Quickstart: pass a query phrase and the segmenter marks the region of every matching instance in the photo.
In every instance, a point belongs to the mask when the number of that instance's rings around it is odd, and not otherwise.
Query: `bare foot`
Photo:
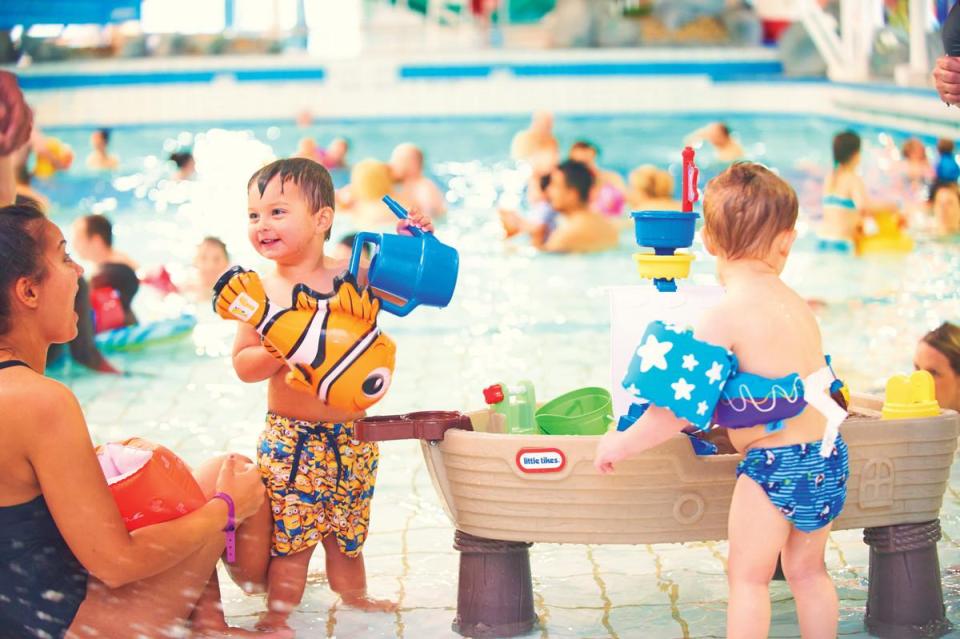
[[[284,636],[293,636],[293,632],[287,622],[288,615],[270,611],[266,611],[261,614],[255,626],[258,631],[267,632],[278,632],[289,631],[291,635]]]
[[[364,592],[359,593],[342,593],[341,598],[342,604],[367,612],[395,612],[398,608],[398,603],[387,600],[375,599],[369,596]]]
[[[247,638],[270,639],[292,639],[296,635],[290,627],[266,630],[249,630],[222,625],[222,627],[197,629],[193,629],[190,636],[193,639]]]

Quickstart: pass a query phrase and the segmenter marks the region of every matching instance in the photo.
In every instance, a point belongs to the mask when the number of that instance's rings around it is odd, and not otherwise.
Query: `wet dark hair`
[[[23,205],[12,205],[0,208],[0,335],[4,335],[10,331],[11,309],[10,289],[19,278],[26,277],[41,281],[46,273],[43,255],[45,247],[40,230],[45,217],[41,211],[34,207]]]
[[[955,146],[954,142],[951,140],[946,138],[942,138],[937,140],[937,148],[938,152],[942,154],[946,154],[953,153]]]
[[[539,177],[539,186],[541,191],[545,191],[548,187],[550,183],[551,179],[551,175],[552,174],[548,173]]]
[[[178,152],[172,153],[168,158],[175,163],[178,169],[184,168],[193,158],[192,152],[187,151],[182,152]]]
[[[108,128],[99,128],[95,131],[103,137],[105,144],[109,144],[111,134],[111,130]]]
[[[832,145],[834,164],[841,165],[847,163],[852,158],[861,150],[861,139],[858,134],[850,130],[846,130],[834,136]]]
[[[718,122],[717,125],[718,127],[723,133],[726,137],[730,137],[731,133],[731,129],[726,123]]]
[[[335,193],[331,176],[327,170],[320,164],[312,160],[304,158],[288,158],[278,160],[265,166],[254,173],[248,183],[248,190],[255,184],[262,196],[269,182],[275,177],[279,176],[281,183],[281,192],[285,183],[291,181],[303,191],[311,208],[315,212],[324,207],[335,207]]]
[[[947,322],[945,322],[937,328],[926,334],[921,340],[926,343],[941,353],[947,358],[954,373],[960,376],[960,326]]]
[[[327,169],[320,164],[312,160],[304,158],[288,158],[274,161],[255,172],[248,182],[248,190],[255,185],[262,196],[269,182],[279,175],[282,193],[284,183],[291,181],[303,191],[312,211],[316,212],[325,207],[335,208],[335,192],[331,176]],[[325,238],[330,239],[330,232],[328,228]]]
[[[213,236],[205,236],[201,242],[201,245],[206,244],[214,246],[220,249],[223,253],[225,257],[229,260],[229,253],[226,245],[220,238]]]
[[[580,162],[572,160],[567,160],[557,166],[557,170],[561,172],[564,176],[567,186],[576,190],[581,201],[585,203],[589,201],[589,194],[594,185],[594,176],[586,165]]]
[[[112,231],[112,223],[103,215],[92,214],[83,217],[87,237],[92,237],[96,236],[101,238],[107,247],[112,247],[113,236]]]
[[[570,149],[571,151],[578,150],[590,150],[599,156],[599,149],[596,144],[586,140],[577,140],[572,144]]]

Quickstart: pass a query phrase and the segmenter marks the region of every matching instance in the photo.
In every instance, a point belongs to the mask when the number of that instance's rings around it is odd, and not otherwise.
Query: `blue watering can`
[[[459,268],[459,256],[457,250],[442,243],[432,234],[410,226],[411,236],[365,232],[358,233],[354,241],[349,270],[354,277],[358,275],[362,249],[365,244],[372,244],[377,247],[368,270],[368,283],[372,288],[405,301],[402,306],[381,298],[381,308],[395,315],[404,317],[420,304],[442,308],[447,306],[454,294]],[[407,211],[388,195],[382,200],[399,219],[408,218]]]

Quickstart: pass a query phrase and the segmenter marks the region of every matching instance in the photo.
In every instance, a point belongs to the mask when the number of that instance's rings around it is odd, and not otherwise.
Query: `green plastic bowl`
[[[608,430],[613,420],[612,413],[612,397],[606,389],[597,387],[588,387],[575,390],[560,396],[545,404],[535,412],[535,420],[541,433],[549,435],[602,435]]]

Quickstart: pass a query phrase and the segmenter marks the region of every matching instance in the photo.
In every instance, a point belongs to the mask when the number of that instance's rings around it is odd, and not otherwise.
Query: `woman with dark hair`
[[[947,321],[926,334],[917,345],[914,361],[915,369],[928,371],[934,377],[936,397],[941,407],[960,411],[960,327]]]
[[[3,637],[54,637],[58,638],[168,636],[190,620],[197,634],[255,634],[227,628],[220,608],[215,568],[225,546],[224,531],[229,524],[264,514],[264,489],[255,466],[234,455],[208,461],[196,470],[196,477],[209,501],[196,510],[173,520],[128,532],[106,483],[77,400],[67,387],[43,375],[50,344],[68,342],[76,336],[78,317],[73,308],[82,270],[66,252],[62,232],[35,208],[12,205],[0,208],[0,468],[0,612]],[[239,555],[267,560],[267,545],[253,549],[243,536]]]

